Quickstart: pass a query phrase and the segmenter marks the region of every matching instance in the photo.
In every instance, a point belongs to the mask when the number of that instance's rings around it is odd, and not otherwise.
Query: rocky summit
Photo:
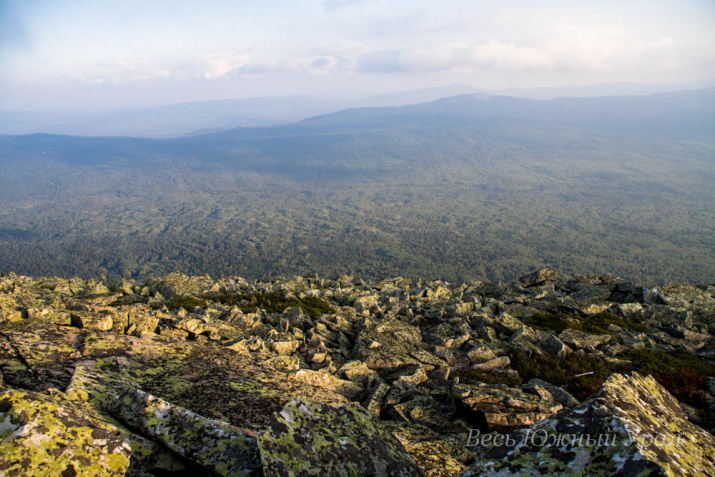
[[[266,476],[689,475],[715,475],[715,285],[650,287],[606,275],[562,277],[554,268],[534,271],[511,283],[416,281],[400,278],[369,282],[347,275],[327,279],[314,275],[263,281],[239,278],[190,277],[179,273],[143,280],[106,281],[0,275],[0,475]]]

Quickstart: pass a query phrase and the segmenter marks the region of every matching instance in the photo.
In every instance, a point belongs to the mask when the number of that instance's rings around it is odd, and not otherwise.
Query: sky
[[[271,96],[355,97],[462,83],[489,90],[617,83],[671,84],[715,80],[715,0],[496,0],[200,0],[0,0],[0,110],[78,110],[128,109],[191,101]]]

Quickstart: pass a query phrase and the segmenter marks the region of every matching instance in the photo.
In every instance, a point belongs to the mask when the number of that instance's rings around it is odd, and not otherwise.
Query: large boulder
[[[417,327],[396,319],[377,320],[367,319],[364,328],[359,334],[354,351],[354,357],[363,361],[371,369],[381,372],[393,372],[411,366],[423,364],[430,371],[436,367],[446,367],[448,364],[426,351],[426,346],[422,341],[421,330]]]
[[[559,280],[559,275],[557,270],[553,267],[549,267],[544,269],[538,270],[531,273],[523,276],[518,279],[518,281],[528,287],[536,286],[541,285],[547,282],[555,282]]]
[[[158,398],[138,389],[130,389],[108,406],[110,414],[145,435],[161,443],[193,464],[215,475],[248,476],[260,475],[260,461],[255,438],[246,435],[238,429],[224,422],[207,418]]]
[[[88,475],[124,476],[130,468],[132,449],[130,438],[110,423],[93,417],[88,413],[72,405],[59,393],[58,397],[30,391],[5,388],[0,394],[0,475]]]
[[[214,283],[212,279],[208,275],[200,276],[194,276],[190,277],[178,272],[172,272],[162,278],[151,286],[152,291],[161,293],[162,296],[170,299],[187,295],[197,295],[203,292],[210,290]]]
[[[388,476],[411,477],[423,475],[417,464],[393,435],[381,428],[370,412],[356,405],[334,407],[298,399],[288,403],[281,412],[273,416],[268,429],[260,434],[258,440],[264,475],[270,477],[295,475],[306,476],[320,476],[327,475],[339,477],[358,476]]]
[[[458,408],[471,422],[484,422],[489,430],[498,429],[502,430],[528,426],[541,421],[561,410],[563,406],[555,401],[551,394],[542,396],[537,393],[529,392],[517,388],[513,388],[502,385],[489,385],[482,383],[467,385],[460,385],[454,386],[452,393]]]
[[[715,437],[688,421],[678,401],[651,377],[644,377],[634,373],[630,375],[613,374],[592,397],[570,411],[561,413],[530,428],[516,431],[499,439],[489,438],[490,446],[462,477],[478,476],[571,475],[619,475],[623,476],[660,475],[694,476],[715,475]],[[485,440],[474,437],[474,444],[485,444]]]

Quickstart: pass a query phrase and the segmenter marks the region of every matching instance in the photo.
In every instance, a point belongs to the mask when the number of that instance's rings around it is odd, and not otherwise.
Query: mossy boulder
[[[298,399],[290,402],[271,421],[268,429],[259,435],[258,441],[265,477],[302,476],[320,476],[327,475],[339,477],[375,476],[416,477],[424,475],[413,459],[395,437],[382,427],[368,411],[354,404],[337,407]]]
[[[507,438],[499,440],[502,445],[492,445],[463,475],[463,477],[482,476],[567,475],[621,475],[625,476],[658,475],[694,476],[715,475],[715,437],[688,421],[678,401],[650,376],[613,374],[593,396],[572,410],[557,415],[527,429],[516,431]]]
[[[260,463],[256,440],[227,423],[207,418],[153,396],[138,389],[130,389],[108,406],[110,414],[143,434],[157,441],[210,474],[224,476],[260,476]]]
[[[132,449],[130,438],[110,423],[93,417],[80,407],[75,407],[59,392],[52,395],[7,388],[0,392],[0,475],[13,475],[42,476],[46,475],[109,476],[125,476],[130,468]]]

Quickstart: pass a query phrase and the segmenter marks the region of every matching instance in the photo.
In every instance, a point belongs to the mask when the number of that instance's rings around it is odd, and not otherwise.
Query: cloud
[[[596,25],[562,24],[548,35],[519,42],[495,39],[471,44],[455,43],[429,48],[392,48],[368,52],[356,60],[356,71],[363,73],[409,73],[476,70],[499,70],[509,72],[533,71],[538,70],[596,72],[612,70],[626,70],[645,67],[671,67],[676,64],[683,64],[687,56],[672,38],[662,36],[649,41],[632,31],[615,25]]]
[[[356,71],[365,73],[378,72],[384,73],[399,72],[407,73],[445,71],[458,69],[493,68],[515,71],[546,68],[554,68],[555,60],[546,53],[534,48],[505,43],[494,40],[489,42],[469,46],[459,45],[452,45],[441,48],[419,49],[392,49],[368,53],[360,58],[357,62]]]
[[[336,11],[346,7],[353,6],[357,6],[370,4],[377,3],[383,3],[389,0],[326,0],[323,5],[325,10],[329,12]]]

